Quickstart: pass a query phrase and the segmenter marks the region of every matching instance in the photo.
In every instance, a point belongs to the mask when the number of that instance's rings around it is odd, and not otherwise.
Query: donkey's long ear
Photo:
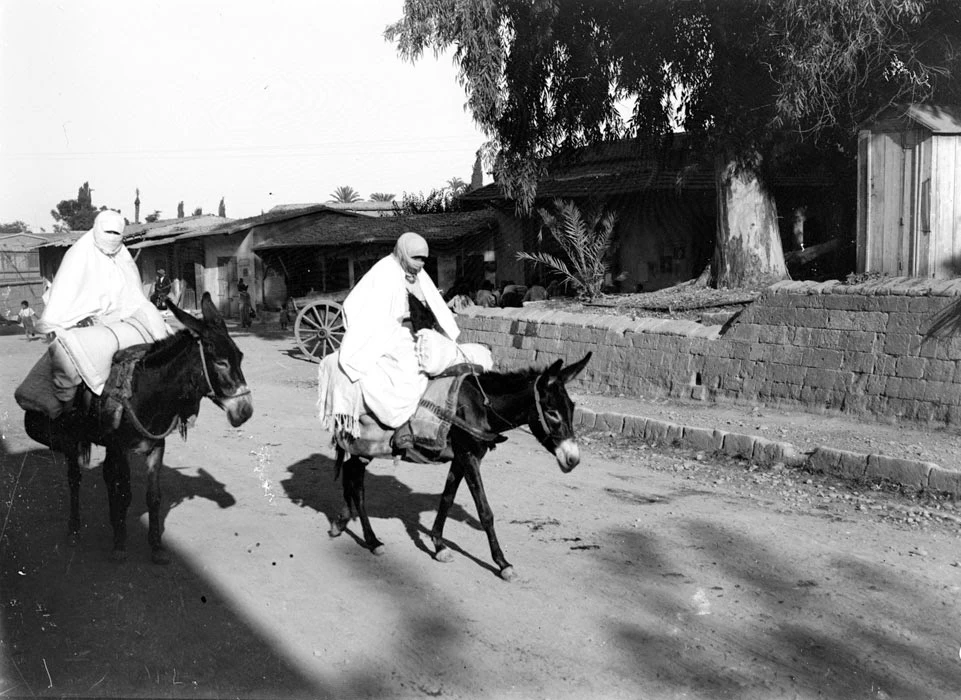
[[[592,355],[592,352],[588,352],[581,360],[574,364],[563,368],[559,375],[562,382],[566,383],[577,376],[582,371],[589,361]]]
[[[199,336],[202,329],[202,325],[200,321],[195,318],[190,314],[182,310],[174,303],[168,300],[167,305],[168,309],[172,312],[176,319],[194,336]]]
[[[220,313],[213,302],[209,292],[204,292],[201,303],[201,309],[204,320],[209,324],[220,327],[226,330],[226,325]]]

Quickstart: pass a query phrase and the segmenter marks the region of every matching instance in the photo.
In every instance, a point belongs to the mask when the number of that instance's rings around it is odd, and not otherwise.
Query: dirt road
[[[325,532],[341,503],[340,484],[333,481],[329,439],[315,419],[315,365],[297,359],[292,338],[237,333],[255,403],[255,417],[235,430],[208,401],[186,443],[170,437],[162,480],[168,504],[165,539],[174,561],[164,568],[149,564],[141,478],[136,478],[127,563],[109,563],[110,538],[98,448],[83,482],[83,542],[71,549],[66,542],[66,481],[62,461],[26,438],[11,391],[45,346],[18,336],[0,337],[0,433],[0,697],[43,696],[148,697],[753,698],[961,698],[961,565],[958,513],[949,502],[915,503],[878,491],[860,491],[804,474],[758,470],[741,463],[590,436],[582,442],[582,465],[566,476],[528,434],[518,431],[485,460],[484,472],[502,546],[520,578],[511,584],[498,580],[468,492],[460,492],[446,531],[457,556],[449,565],[431,560],[427,538],[446,468],[374,462],[367,490],[373,524],[388,553],[374,558],[350,533],[332,541]]]

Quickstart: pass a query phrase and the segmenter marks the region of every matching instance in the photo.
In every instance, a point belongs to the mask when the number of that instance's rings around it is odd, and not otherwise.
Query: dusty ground
[[[599,434],[582,436],[583,464],[568,476],[521,430],[485,460],[484,471],[502,545],[521,578],[510,585],[497,579],[469,497],[461,492],[446,533],[457,555],[450,565],[431,560],[427,537],[446,469],[375,462],[367,481],[371,514],[389,553],[375,558],[350,533],[331,541],[325,533],[341,502],[327,441],[314,416],[315,366],[298,359],[292,339],[271,333],[237,335],[255,402],[255,418],[236,430],[207,402],[187,442],[169,439],[163,482],[169,506],[164,537],[174,559],[168,567],[151,566],[145,538],[142,479],[135,479],[129,560],[119,567],[108,561],[110,541],[98,450],[83,483],[83,542],[73,549],[66,545],[66,485],[61,461],[25,438],[9,390],[0,396],[0,696],[186,697],[719,698],[955,698],[961,696],[958,626],[959,529],[955,504],[842,484],[787,470],[763,470],[711,455],[664,450]],[[11,390],[43,348],[38,342],[0,336],[1,376]]]

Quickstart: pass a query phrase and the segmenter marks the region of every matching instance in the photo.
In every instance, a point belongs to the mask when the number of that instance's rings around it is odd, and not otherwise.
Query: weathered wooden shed
[[[859,130],[858,159],[857,271],[945,279],[961,275],[961,107],[913,104],[885,108]]]

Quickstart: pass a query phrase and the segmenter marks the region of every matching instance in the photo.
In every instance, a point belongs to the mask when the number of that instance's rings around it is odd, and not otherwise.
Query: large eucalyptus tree
[[[827,158],[841,154],[853,166],[855,125],[883,105],[902,100],[954,99],[958,88],[961,2],[953,0],[575,0],[406,0],[403,17],[384,31],[403,57],[413,61],[429,49],[439,53],[452,48],[471,114],[491,139],[488,146],[498,182],[523,211],[532,208],[541,159],[562,150],[613,137],[664,133],[679,125],[697,137],[710,157],[718,191],[718,227],[712,277],[717,286],[747,286],[786,277],[774,199],[767,184],[771,172],[803,156]],[[634,104],[629,119],[623,119],[618,108],[626,99]]]

